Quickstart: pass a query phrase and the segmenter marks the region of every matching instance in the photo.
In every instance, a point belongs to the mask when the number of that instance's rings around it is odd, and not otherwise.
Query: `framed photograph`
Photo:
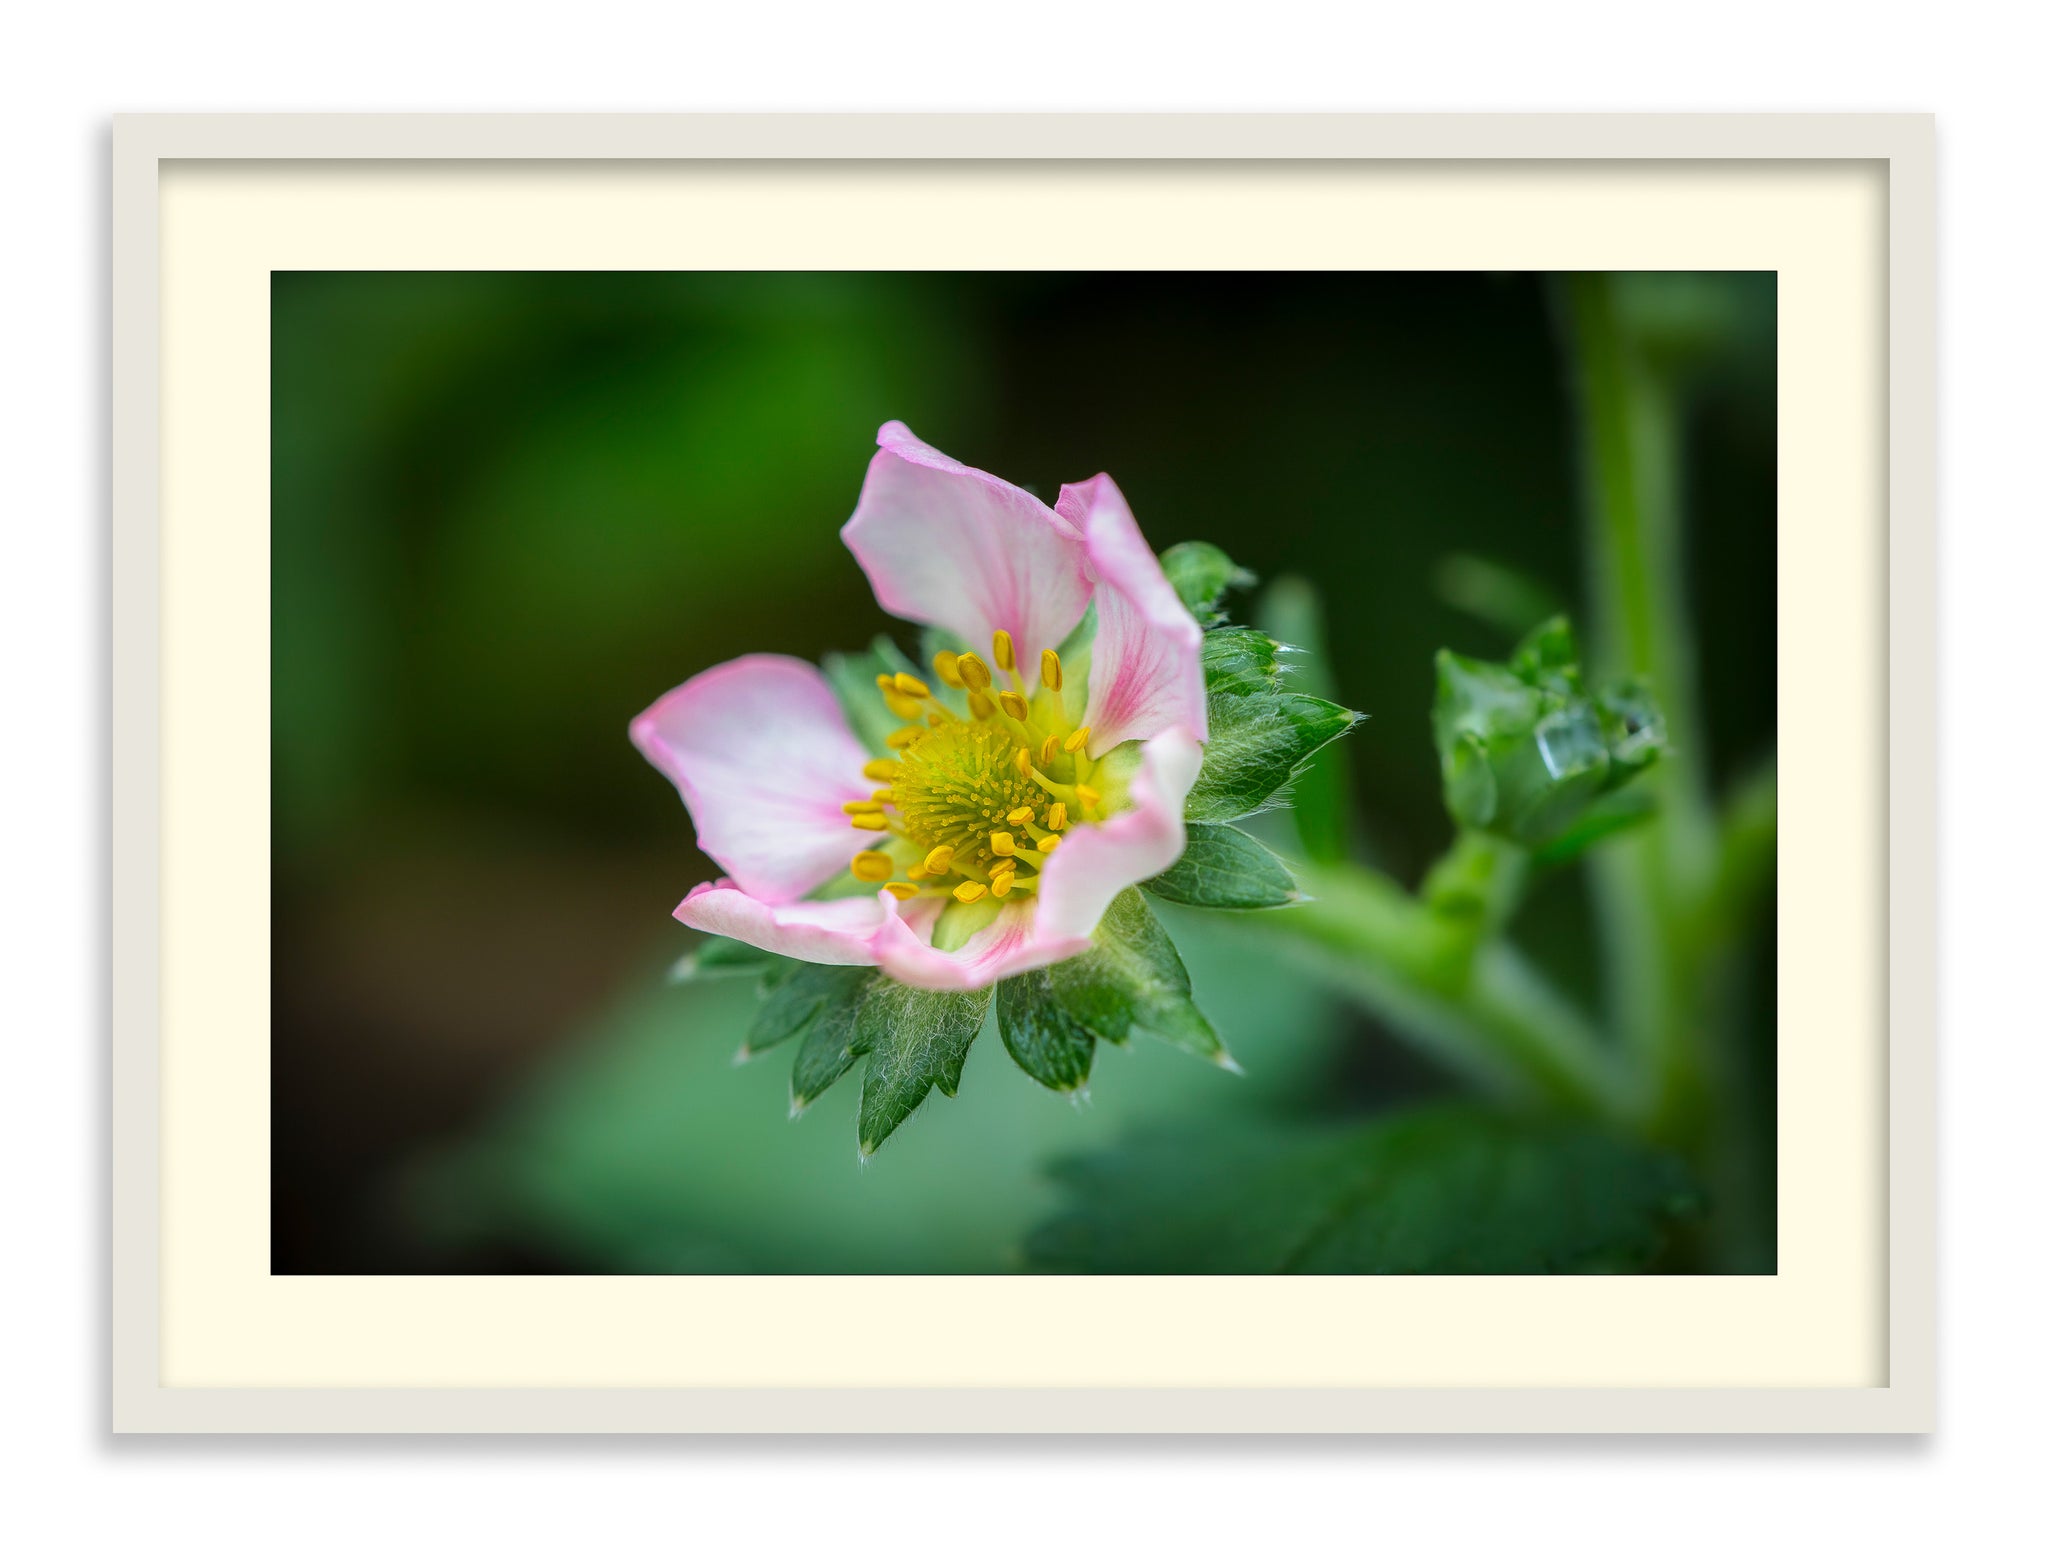
[[[877,117],[126,118],[114,135],[113,1416],[118,1431],[1110,1432],[1925,1431],[1933,1422],[1932,125],[1924,118]]]

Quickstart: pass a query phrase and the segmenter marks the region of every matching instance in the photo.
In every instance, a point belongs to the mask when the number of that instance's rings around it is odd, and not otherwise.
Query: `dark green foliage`
[[[1597,1128],[1511,1115],[1471,1105],[1419,1109],[1342,1129],[1162,1134],[1058,1166],[1056,1176],[1070,1199],[1067,1211],[1039,1229],[1026,1244],[1031,1264],[1041,1270],[1109,1273],[1219,1273],[1522,1274],[1613,1271],[1640,1267],[1654,1257],[1673,1221],[1697,1207],[1697,1197],[1679,1161]]]
[[[1626,823],[1606,820],[1594,807],[1628,780],[1657,761],[1665,747],[1664,722],[1652,694],[1641,683],[1623,683],[1590,695],[1583,686],[1569,622],[1559,616],[1540,626],[1520,643],[1505,666],[1439,651],[1434,725],[1448,810],[1462,826],[1484,830],[1536,848],[1551,845],[1578,831],[1597,833]]]
[[[1279,795],[1310,756],[1352,727],[1359,717],[1350,710],[1317,698],[1278,691],[1244,696],[1212,693],[1209,700],[1209,737],[1200,774],[1188,798],[1186,813],[1189,821],[1222,822],[1244,817],[1263,809]]]
[[[1190,541],[1175,545],[1160,555],[1162,569],[1182,601],[1204,627],[1220,622],[1223,614],[1220,602],[1227,590],[1252,584],[1256,577],[1240,567],[1218,548],[1206,542]]]
[[[865,987],[866,969],[797,963],[781,975],[780,980],[771,985],[761,1011],[750,1028],[742,1052],[746,1057],[777,1045],[811,1026],[828,1006],[850,1001]]]
[[[1236,695],[1261,694],[1277,690],[1279,681],[1278,646],[1272,638],[1254,629],[1233,626],[1210,629],[1203,639],[1203,661],[1206,683],[1212,702],[1217,694]]]
[[[1097,1036],[1115,1042],[1125,1041],[1133,1027],[1217,1063],[1234,1067],[1219,1037],[1192,1001],[1188,975],[1176,948],[1138,890],[1128,889],[1108,909],[1090,950],[1049,969],[1050,986],[1058,1006]]]
[[[1229,825],[1192,823],[1187,828],[1187,848],[1174,866],[1142,885],[1150,894],[1182,905],[1232,909],[1258,909],[1280,906],[1300,899],[1292,876],[1279,858],[1251,836]]]

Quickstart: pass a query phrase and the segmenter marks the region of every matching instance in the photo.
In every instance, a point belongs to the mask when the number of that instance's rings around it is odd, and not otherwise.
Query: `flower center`
[[[856,829],[890,836],[852,861],[852,874],[907,901],[917,896],[948,896],[964,905],[1036,890],[1038,870],[1073,822],[1100,821],[1103,796],[1089,781],[1096,769],[1088,754],[1088,728],[1070,729],[1061,693],[1065,675],[1058,654],[1046,649],[1040,663],[1040,691],[1031,692],[1016,663],[1009,634],[998,631],[991,652],[1011,687],[998,690],[995,675],[976,655],[941,652],[932,663],[941,681],[965,695],[968,716],[961,716],[934,697],[926,683],[906,673],[879,676],[876,685],[892,712],[909,723],[887,738],[894,756],[869,762],[863,771],[879,785],[868,800],[849,802],[844,809]]]

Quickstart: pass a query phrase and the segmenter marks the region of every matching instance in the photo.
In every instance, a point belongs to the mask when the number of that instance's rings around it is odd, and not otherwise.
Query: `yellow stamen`
[[[878,813],[882,808],[881,804],[876,800],[846,801],[841,807],[844,814],[853,815]]]
[[[944,710],[934,709],[926,714],[926,724],[932,728],[938,728],[946,722],[947,716]]]
[[[1053,803],[1050,807],[1044,824],[1050,831],[1057,833],[1064,829],[1067,823],[1067,807],[1063,801]]]
[[[1013,759],[1013,763],[1020,777],[1029,777],[1031,772],[1031,754],[1028,748],[1020,748]]]
[[[850,818],[852,827],[859,830],[879,832],[888,830],[888,817],[879,813],[856,814]]]
[[[923,700],[891,689],[883,694],[885,705],[899,718],[911,721],[923,720],[927,713],[927,703]]]
[[[1028,718],[1029,711],[1028,706],[1022,696],[1013,691],[1005,690],[999,694],[999,702],[1004,711],[1014,719],[1021,722]]]
[[[921,863],[915,863],[906,868],[905,874],[906,879],[913,882],[921,881],[929,877],[929,873],[926,867]]]
[[[1091,732],[1089,727],[1083,726],[1070,734],[1063,743],[1065,751],[1072,753],[1081,751],[1086,745]]]
[[[936,675],[949,687],[959,688],[965,685],[959,668],[961,657],[953,651],[943,650],[934,655],[933,666]]]
[[[888,759],[869,760],[862,768],[863,776],[868,780],[880,782],[892,782],[901,773],[903,765],[899,761]]]
[[[906,901],[915,898],[919,893],[919,889],[916,885],[901,881],[896,881],[885,885],[883,889],[900,900]]]
[[[1051,649],[1044,649],[1041,656],[1041,679],[1044,686],[1048,689],[1056,692],[1061,690],[1063,683],[1062,665],[1057,652]]]
[[[885,806],[893,804],[893,787],[885,786],[871,791],[870,799],[880,805]]]
[[[998,668],[1006,672],[1013,671],[1015,667],[1015,652],[1012,637],[1007,631],[998,629],[994,632],[992,640],[994,657]]]
[[[1048,737],[1038,750],[1038,760],[1041,766],[1051,766],[1060,753],[1061,743],[1057,737]]]
[[[1039,854],[1049,854],[1058,848],[1062,840],[1056,833],[1040,838],[1037,842],[1036,847]]]
[[[1011,856],[1017,851],[1014,837],[1006,832],[995,832],[990,834],[988,841],[993,852],[999,856]]]
[[[1087,784],[1083,783],[1074,785],[1074,792],[1083,806],[1092,809],[1099,804],[1102,797],[1099,791]]]
[[[951,892],[955,899],[963,904],[972,904],[979,901],[988,894],[990,888],[972,880],[963,882]]]
[[[995,712],[995,704],[981,692],[975,691],[969,695],[969,703],[974,719],[978,722],[987,721]]]
[[[999,899],[1006,898],[1015,883],[1016,878],[1014,872],[1006,871],[992,877],[989,889],[990,894]]]
[[[992,675],[985,663],[972,653],[958,656],[957,669],[963,686],[972,693],[985,692],[992,682]]]
[[[894,861],[885,854],[869,850],[855,856],[851,862],[851,873],[862,881],[877,882],[889,880],[894,871]]]
[[[895,684],[893,674],[883,673],[876,676],[876,686],[885,693],[892,691]]]
[[[1011,810],[1005,818],[1010,825],[1017,826],[1023,826],[1035,820],[1035,811],[1029,806],[1020,806]]]
[[[886,744],[893,749],[900,750],[906,749],[924,737],[929,732],[920,726],[906,726],[890,733],[886,738]]]
[[[955,851],[951,845],[940,845],[929,851],[924,860],[924,867],[931,876],[945,875],[950,867]]]
[[[918,678],[907,673],[898,672],[892,680],[896,691],[912,698],[927,698],[931,695],[928,686]]]

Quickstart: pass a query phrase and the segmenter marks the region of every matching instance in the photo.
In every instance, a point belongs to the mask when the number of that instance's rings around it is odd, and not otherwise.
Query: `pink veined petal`
[[[1098,621],[1090,658],[1086,723],[1091,727],[1090,750],[1099,756],[1127,739],[1149,739],[1170,726],[1181,726],[1197,741],[1207,740],[1206,695],[1202,662],[1202,632],[1166,578],[1118,488],[1105,473],[1084,483],[1062,487],[1057,508],[1083,535],[1090,567],[1097,584],[1094,596]]]
[[[1146,743],[1129,789],[1133,805],[1100,823],[1073,828],[1040,870],[1037,928],[1054,936],[1091,936],[1111,902],[1121,891],[1172,866],[1185,850],[1184,805],[1201,767],[1202,749],[1185,728],[1172,727]]]
[[[993,631],[1008,630],[1028,673],[1042,649],[1058,647],[1081,618],[1091,596],[1079,534],[1067,521],[1023,489],[960,463],[924,444],[898,421],[884,424],[855,510],[841,536],[868,576],[879,604],[894,615],[952,630],[976,651],[987,652]]]
[[[1042,928],[1040,904],[1029,899],[1007,902],[991,922],[952,953],[934,949],[926,940],[893,936],[878,946],[875,960],[888,975],[911,986],[937,991],[962,991],[984,987],[1004,977],[1047,966],[1085,951],[1091,943],[1086,935],[1060,935]]]
[[[677,786],[696,828],[698,843],[744,890],[770,905],[795,900],[846,868],[853,855],[876,842],[876,835],[851,828],[840,806],[870,794],[861,772],[867,755],[849,727],[839,702],[818,668],[787,656],[749,655],[709,669],[664,696],[631,723],[630,737],[646,757]]]
[[[887,893],[822,901],[773,904],[750,894],[729,879],[698,885],[675,910],[675,917],[692,928],[741,941],[792,959],[828,965],[870,966],[875,964],[883,947],[918,947],[919,935],[900,913],[896,899]],[[922,933],[928,939],[932,921],[921,919]]]

